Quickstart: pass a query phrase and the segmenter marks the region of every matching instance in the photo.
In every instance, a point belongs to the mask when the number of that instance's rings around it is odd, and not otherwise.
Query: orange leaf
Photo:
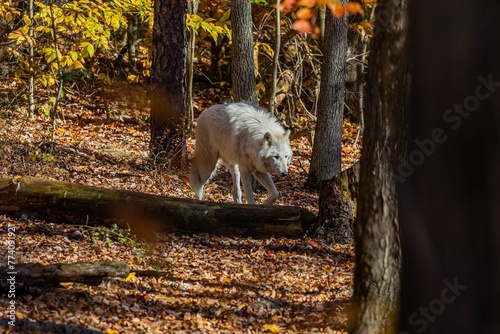
[[[296,15],[297,15],[297,19],[302,20],[308,20],[315,15],[315,10],[309,9],[311,8],[304,8],[306,7],[299,9]]]
[[[346,11],[345,6],[337,3],[328,2],[327,6],[331,9],[332,15],[340,19],[341,18],[346,14]]]
[[[330,0],[317,0],[317,5],[319,8],[323,8],[329,1]]]
[[[311,33],[313,28],[312,25],[309,21],[305,20],[299,20],[301,19],[297,20],[293,23],[292,27],[300,33]]]
[[[302,7],[313,8],[317,6],[317,0],[300,0],[298,4],[298,5]]]
[[[360,3],[352,2],[348,2],[346,6],[347,12],[351,14],[363,14],[363,9]]]
[[[286,13],[289,13],[296,10],[297,8],[297,4],[296,0],[284,0],[279,6],[280,11],[282,11]]]

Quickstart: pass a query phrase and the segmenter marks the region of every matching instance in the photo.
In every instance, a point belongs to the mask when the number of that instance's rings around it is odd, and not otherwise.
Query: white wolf
[[[245,198],[249,204],[255,204],[252,186],[252,173],[265,188],[271,194],[264,204],[271,205],[277,200],[279,194],[269,173],[274,172],[282,176],[288,175],[288,167],[291,161],[292,153],[289,140],[290,130],[285,131],[274,116],[259,106],[246,102],[242,102],[211,106],[199,115],[195,138],[195,152],[190,174],[191,187],[197,199],[202,200],[204,187],[216,171],[218,159],[222,159],[231,172],[233,184],[233,198],[236,203],[242,203],[241,197],[240,176],[243,186]]]

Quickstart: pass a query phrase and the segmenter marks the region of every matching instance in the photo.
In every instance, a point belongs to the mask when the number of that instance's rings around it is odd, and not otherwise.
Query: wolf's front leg
[[[253,194],[252,181],[252,174],[247,171],[242,170],[241,173],[241,177],[244,191],[244,195],[246,199],[248,204],[256,204],[255,199]]]
[[[240,171],[238,165],[228,165],[232,177],[233,187],[233,198],[235,202],[236,203],[241,204],[242,202],[242,196],[240,182]]]
[[[269,197],[267,199],[264,203],[266,205],[271,205],[278,199],[279,195],[279,193],[269,173],[263,173],[258,171],[254,173],[254,174],[257,179],[266,189],[269,193]]]

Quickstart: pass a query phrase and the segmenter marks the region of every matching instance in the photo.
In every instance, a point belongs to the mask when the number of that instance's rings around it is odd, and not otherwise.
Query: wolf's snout
[[[288,172],[286,171],[282,172],[281,171],[281,176],[283,176],[283,177],[288,175]]]

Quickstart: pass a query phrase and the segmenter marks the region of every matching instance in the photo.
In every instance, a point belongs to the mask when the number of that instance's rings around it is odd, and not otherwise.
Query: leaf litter
[[[272,238],[264,239],[219,237],[214,235],[183,235],[169,234],[157,235],[157,242],[153,243],[138,240],[121,230],[59,225],[24,215],[16,218],[0,216],[0,239],[2,250],[7,246],[7,226],[15,226],[16,250],[22,262],[47,264],[86,261],[125,261],[135,270],[148,270],[168,272],[169,276],[156,278],[148,277],[106,278],[103,284],[94,287],[71,282],[55,289],[49,289],[16,294],[16,313],[18,324],[49,323],[69,326],[76,333],[89,331],[108,333],[347,333],[347,310],[353,286],[353,245],[328,246],[308,237],[298,239]],[[24,175],[117,189],[124,189],[170,196],[192,198],[188,182],[188,170],[171,171],[161,162],[148,158],[149,129],[147,125],[147,112],[130,109],[112,114],[111,121],[105,121],[104,115],[81,108],[72,108],[65,122],[58,121],[54,153],[47,149],[50,136],[49,121],[42,114],[29,121],[20,110],[0,117],[0,178]],[[294,157],[288,178],[275,180],[282,195],[276,204],[303,206],[317,214],[317,194],[304,190],[311,153],[310,141],[303,137],[293,140]],[[206,200],[231,202],[231,178],[227,170],[221,168],[212,182],[207,187]],[[360,148],[356,125],[344,122],[343,169],[359,159]],[[23,332],[22,326],[0,326],[4,333],[48,333],[33,327]],[[7,315],[8,298],[0,299],[4,319]],[[194,141],[188,137],[188,155],[192,154]],[[265,199],[266,193],[257,193],[256,197],[261,203]]]

